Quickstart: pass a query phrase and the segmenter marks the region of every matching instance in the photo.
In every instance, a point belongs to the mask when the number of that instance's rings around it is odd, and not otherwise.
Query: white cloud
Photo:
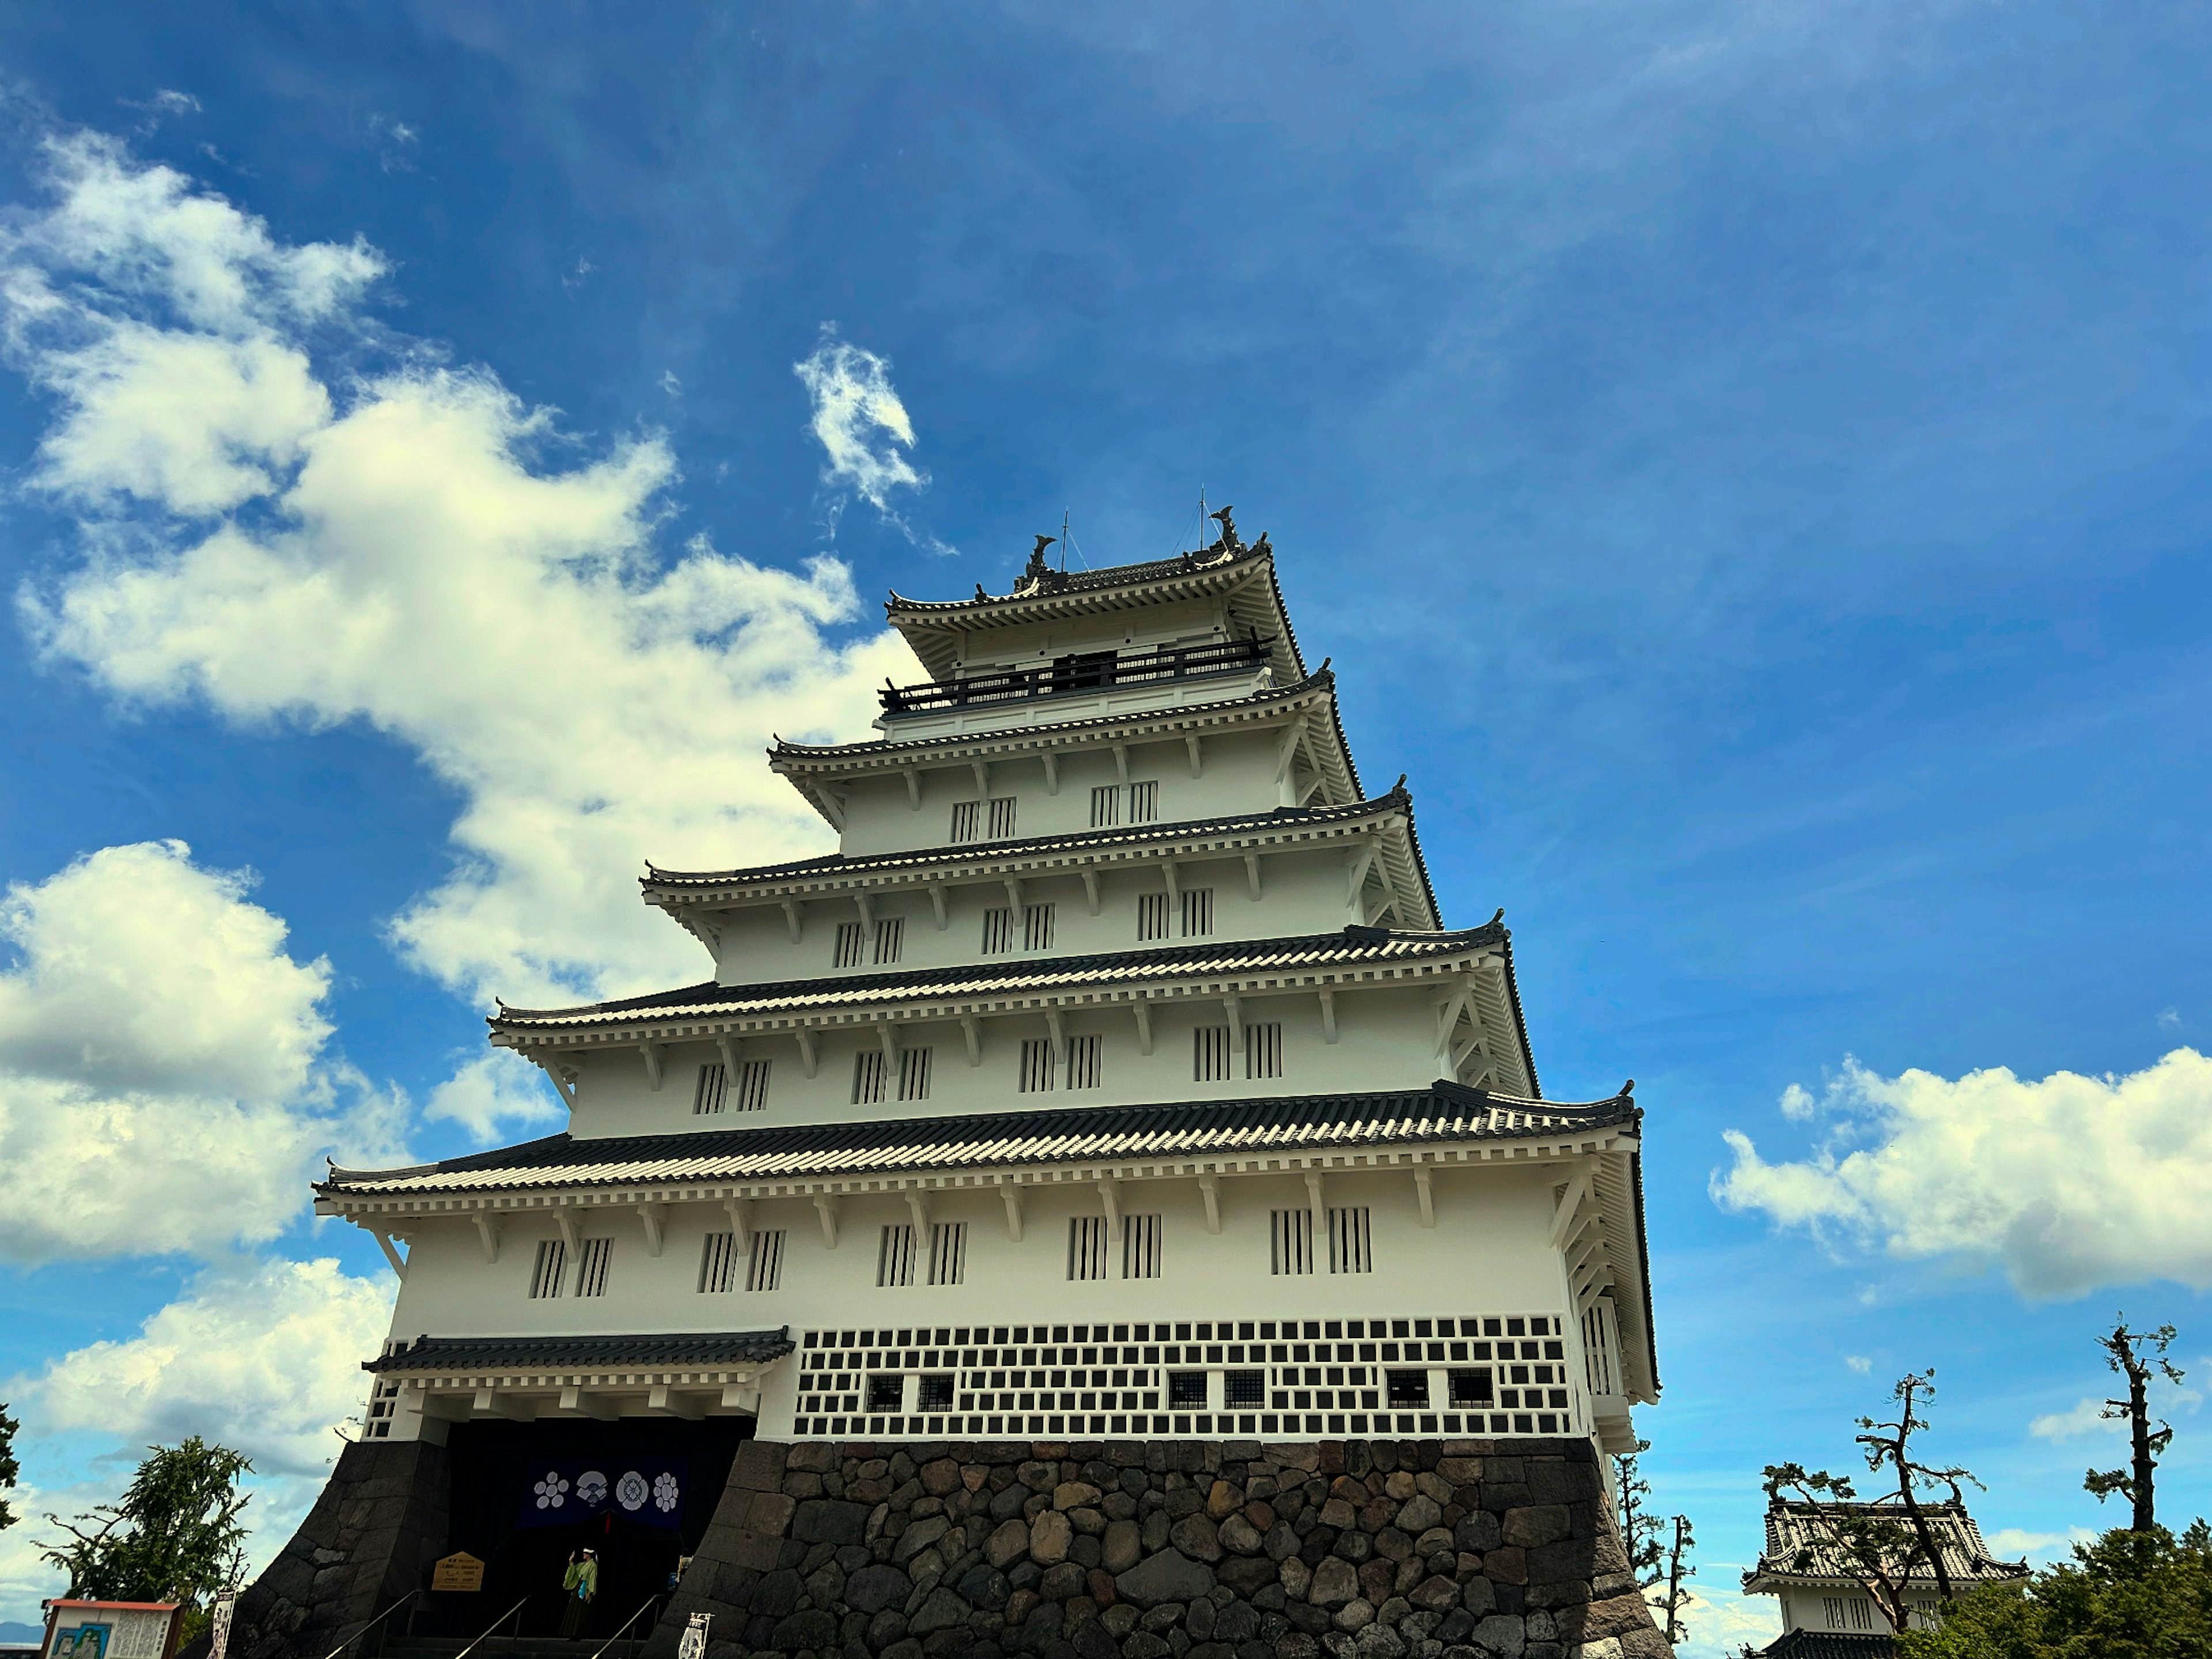
[[[186,1296],[158,1310],[130,1340],[96,1342],[51,1362],[41,1375],[15,1385],[36,1408],[41,1431],[94,1430],[138,1443],[168,1443],[196,1433],[248,1454],[263,1474],[306,1474],[321,1471],[339,1449],[337,1428],[360,1414],[368,1386],[360,1362],[379,1351],[389,1325],[392,1292],[388,1284],[349,1276],[334,1260],[262,1261],[244,1273],[210,1273]]]
[[[2075,1528],[2061,1533],[2039,1533],[2008,1527],[1984,1536],[1993,1558],[2002,1560],[2018,1560],[2023,1559],[2051,1559],[2069,1551],[2074,1545],[2093,1541],[2098,1534],[2088,1528]]]
[[[1828,1087],[1822,1109],[1838,1121],[1836,1139],[1808,1159],[1768,1164],[1741,1132],[1726,1133],[1736,1161],[1711,1179],[1712,1195],[1728,1208],[1765,1212],[1775,1223],[1912,1259],[1945,1259],[1970,1270],[2000,1266],[2021,1291],[2035,1297],[2074,1296],[2100,1286],[2168,1278],[2199,1290],[2212,1285],[2212,1061],[2185,1047],[2134,1074],[2094,1078],[2062,1072],[2033,1082],[1997,1067],[1950,1080],[1917,1069],[1886,1079],[1850,1060]]]
[[[1813,1116],[1815,1110],[1815,1098],[1800,1085],[1793,1083],[1786,1087],[1778,1101],[1778,1107],[1784,1117],[1795,1121],[1804,1121]]]
[[[506,1050],[489,1052],[468,1062],[433,1092],[424,1109],[427,1118],[451,1120],[462,1125],[479,1143],[489,1143],[501,1136],[507,1123],[553,1127],[563,1118],[564,1111],[543,1072]]]
[[[1859,1355],[1850,1355],[1845,1358],[1846,1367],[1856,1375],[1863,1376],[1870,1374],[1872,1364],[1870,1358]]]
[[[324,961],[301,965],[286,954],[283,921],[247,900],[248,876],[198,867],[181,842],[110,848],[82,859],[40,884],[14,884],[0,902],[0,933],[18,957],[0,976],[0,1258],[30,1261],[179,1251],[210,1252],[275,1237],[301,1209],[311,1157],[337,1139],[374,1153],[392,1150],[394,1103],[374,1097],[350,1068],[320,1063],[330,1026],[322,1009],[331,973]]]
[[[2122,1431],[2122,1422],[2104,1417],[2104,1401],[2097,1398],[2084,1398],[2069,1411],[2037,1416],[2029,1425],[2031,1434],[2042,1439],[2062,1440],[2094,1434],[2117,1434]]]
[[[892,490],[924,488],[928,477],[914,468],[902,450],[912,450],[916,440],[908,415],[889,379],[890,360],[839,339],[833,325],[824,324],[816,350],[793,368],[813,401],[811,429],[828,456],[823,480],[835,489],[854,491],[880,512],[888,514]]]
[[[724,555],[696,538],[671,562],[655,546],[675,466],[665,443],[646,434],[578,458],[550,411],[526,408],[487,374],[426,366],[428,351],[352,380],[334,399],[309,323],[372,334],[350,308],[384,263],[366,246],[285,247],[259,222],[101,138],[50,145],[54,205],[15,233],[0,291],[16,360],[55,398],[46,483],[80,510],[87,550],[82,566],[21,605],[46,654],[82,664],[115,694],[151,702],[200,702],[240,722],[365,723],[407,744],[463,797],[452,874],[392,921],[394,942],[415,964],[461,991],[526,1003],[662,984],[701,971],[696,946],[635,896],[641,862],[714,866],[819,851],[827,829],[759,759],[773,732],[820,739],[866,734],[873,684],[915,672],[903,644],[881,632],[842,646],[829,635],[860,614],[844,568],[819,559],[795,573]],[[130,394],[106,397],[86,362],[125,362]],[[280,392],[258,426],[244,418],[259,376]],[[203,404],[192,352],[212,353],[216,395]],[[173,515],[251,510],[186,531]]]
[[[2157,1017],[2157,1023],[2161,1029],[2170,1030],[2179,1030],[2183,1023],[2177,1008],[2169,1006],[2161,1011]]]
[[[1746,1643],[1762,1647],[1780,1633],[1781,1621],[1778,1601],[1767,1596],[1747,1597],[1717,1585],[1706,1588],[1691,1588],[1682,1621],[1687,1632],[1686,1642],[1676,1650],[1683,1659],[1735,1659]]]

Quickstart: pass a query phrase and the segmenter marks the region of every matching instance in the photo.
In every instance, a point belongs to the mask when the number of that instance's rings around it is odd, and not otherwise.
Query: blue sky
[[[1201,489],[1273,539],[1308,654],[1334,656],[1366,775],[1411,775],[1433,874],[1455,921],[1506,908],[1547,1092],[1581,1098],[1638,1079],[1666,1401],[1644,1417],[1657,1501],[1698,1522],[1705,1653],[1773,1625],[1723,1593],[1755,1552],[1763,1462],[1844,1463],[1850,1422],[1907,1368],[1938,1367],[1940,1445],[1989,1483],[1980,1514],[2040,1551],[2107,1520],[2079,1480],[2118,1448],[2068,1416],[2103,1386],[2090,1335],[2113,1311],[2179,1323],[2192,1388],[2208,1374],[2207,870],[2207,15],[2183,5],[1599,3],[1470,7],[69,7],[0,15],[0,1355],[36,1510],[99,1496],[145,1440],[204,1427],[255,1450],[272,1529],[304,1505],[389,1291],[374,1246],[307,1217],[303,1182],[321,1155],[442,1154],[546,1127],[544,1086],[483,1060],[479,1016],[493,994],[634,988],[696,972],[690,945],[633,899],[639,865],[818,848],[823,833],[758,765],[768,733],[851,733],[897,654],[879,638],[878,598],[999,587],[1064,510],[1093,564],[1174,551]],[[2162,1489],[2177,1517],[2212,1507],[2192,1393]],[[50,1595],[24,1525],[0,1537],[0,1621]]]

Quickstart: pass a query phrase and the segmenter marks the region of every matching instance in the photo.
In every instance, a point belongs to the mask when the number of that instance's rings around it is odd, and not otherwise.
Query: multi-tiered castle
[[[1630,1407],[1657,1395],[1638,1172],[1640,1112],[1628,1095],[1572,1105],[1541,1098],[1504,926],[1443,927],[1404,787],[1364,787],[1339,717],[1334,676],[1303,658],[1266,541],[1245,546],[1224,512],[1218,543],[1176,559],[1073,574],[1035,557],[1011,594],[887,605],[927,678],[884,691],[875,739],[831,747],[781,743],[769,758],[839,836],[836,854],[765,867],[647,872],[642,896],[698,939],[713,976],[673,991],[573,1008],[498,1010],[491,1038],[544,1068],[571,1109],[562,1134],[416,1169],[331,1171],[318,1206],[377,1235],[403,1279],[359,1454],[405,1465],[418,1517],[355,1596],[356,1618],[449,1550],[489,1561],[486,1620],[583,1538],[642,1562],[620,1595],[647,1594],[720,1515],[763,1573],[783,1554],[875,1550],[884,1523],[805,1518],[854,1484],[892,1504],[900,1466],[963,1465],[934,1514],[1003,1491],[991,1469],[1051,1464],[1100,1505],[1093,1534],[1078,1502],[1071,1559],[1115,1524],[1085,1468],[1236,1468],[1247,1486],[1366,1479],[1444,1532],[1443,1578],[1456,1585],[1485,1543],[1515,1557],[1603,1532],[1588,1522],[1518,1545],[1481,1520],[1484,1460],[1595,1469],[1634,1441]],[[1431,1617],[1549,1619],[1518,1566]],[[1338,1613],[1282,1588],[1311,1534],[1267,1509],[1285,1536],[1254,1553],[1267,1577],[1238,1595]],[[1124,1573],[1170,1554],[1227,1584],[1228,1569],[1164,1541]],[[1029,1492],[1002,1518],[1041,1527]]]

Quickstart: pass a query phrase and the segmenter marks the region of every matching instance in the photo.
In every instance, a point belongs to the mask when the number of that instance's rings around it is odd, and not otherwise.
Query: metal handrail
[[[1039,697],[1067,691],[1100,689],[1118,684],[1231,672],[1265,662],[1270,641],[1255,637],[1214,641],[1197,647],[1170,647],[1087,660],[1080,658],[1037,667],[901,687],[888,685],[877,693],[886,713],[895,714],[938,708]]]
[[[487,1639],[510,1618],[516,1616],[532,1597],[526,1595],[477,1638],[472,1639],[453,1659],[463,1659],[479,1644]]]
[[[423,1593],[420,1589],[409,1590],[399,1599],[368,1621],[325,1656],[324,1659],[335,1659],[385,1620],[401,1607],[410,1604]]]
[[[641,1616],[656,1606],[662,1597],[656,1594],[641,1605],[607,1641],[591,1656],[589,1659],[599,1659]]]

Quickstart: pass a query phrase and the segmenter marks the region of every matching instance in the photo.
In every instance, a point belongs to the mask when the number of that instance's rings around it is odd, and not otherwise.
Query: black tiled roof
[[[1828,1529],[1820,1523],[1813,1507],[1799,1499],[1771,1502],[1765,1518],[1766,1547],[1745,1583],[1769,1579],[1832,1579],[1850,1577]],[[1948,1500],[1922,1504],[1923,1514],[1943,1555],[1948,1575],[1957,1583],[2013,1583],[2027,1578],[2029,1570],[2025,1561],[2006,1562],[1994,1559],[1972,1516],[1960,1502]],[[1827,1512],[1888,1522],[1902,1529],[1910,1527],[1910,1517],[1899,1502],[1893,1499],[1823,1504]],[[1932,1562],[1916,1560],[1906,1577],[1909,1584],[1932,1586],[1936,1581]]]
[[[498,1191],[598,1184],[631,1185],[998,1167],[1147,1158],[1199,1157],[1273,1147],[1287,1149],[1536,1139],[1617,1127],[1634,1130],[1641,1112],[1629,1095],[1583,1104],[1538,1102],[1439,1080],[1425,1090],[932,1116],[580,1139],[564,1133],[500,1150],[411,1168],[378,1171],[336,1169],[317,1191],[337,1196],[429,1191]]]
[[[409,1346],[363,1364],[363,1370],[379,1373],[469,1370],[639,1368],[655,1370],[764,1363],[791,1352],[794,1346],[785,1327],[772,1330],[665,1334],[579,1335],[507,1337],[419,1337]]]
[[[1760,1651],[1760,1659],[1893,1659],[1897,1649],[1891,1635],[1819,1632],[1800,1629],[1788,1632]]]
[[[984,595],[955,601],[927,601],[907,599],[893,592],[885,604],[886,611],[910,611],[925,613],[961,612],[990,605],[1048,598],[1065,593],[1093,590],[1230,569],[1250,562],[1254,556],[1273,551],[1271,546],[1238,547],[1227,557],[1214,550],[1179,555],[1170,558],[1079,571],[1047,570],[1023,590],[1008,595]]]
[[[1129,982],[1247,973],[1310,965],[1422,960],[1508,941],[1507,931],[1497,920],[1475,928],[1419,933],[1351,926],[1340,933],[1273,939],[1231,940],[1053,958],[1007,957],[935,969],[860,974],[750,985],[724,985],[710,981],[641,996],[567,1008],[539,1010],[502,1007],[488,1022],[496,1030],[528,1030],[701,1014],[764,1013],[998,994],[1068,984]]]

